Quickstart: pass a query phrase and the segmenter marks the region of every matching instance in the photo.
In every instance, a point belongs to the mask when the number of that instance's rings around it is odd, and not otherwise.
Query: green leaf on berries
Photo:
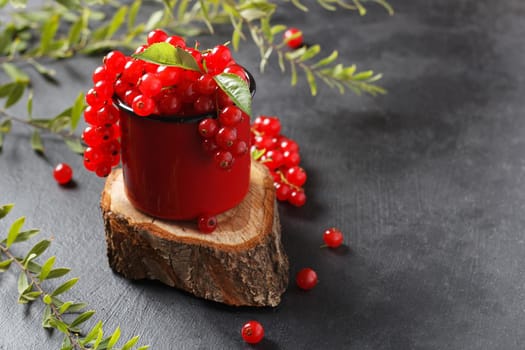
[[[222,73],[213,77],[219,87],[228,95],[238,108],[239,108],[248,115],[251,116],[251,106],[252,98],[248,84],[241,78],[237,75],[229,73]]]
[[[200,71],[200,69],[195,59],[191,54],[180,48],[165,42],[160,42],[151,45],[142,52],[137,54],[134,54],[133,57],[149,62],[161,65],[172,66],[178,67],[189,70]]]

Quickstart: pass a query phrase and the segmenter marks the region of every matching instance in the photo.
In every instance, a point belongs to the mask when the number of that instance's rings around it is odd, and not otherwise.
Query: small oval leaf
[[[222,73],[215,76],[214,75],[214,79],[218,85],[232,100],[237,106],[239,108],[249,116],[251,116],[251,107],[252,97],[249,88],[248,84],[241,78],[237,75],[229,73]]]

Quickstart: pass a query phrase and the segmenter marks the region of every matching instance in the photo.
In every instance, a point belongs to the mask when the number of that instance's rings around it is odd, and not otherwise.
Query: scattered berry
[[[304,290],[309,290],[313,288],[317,285],[318,281],[318,278],[316,273],[313,269],[309,268],[303,268],[297,273],[296,278],[296,282],[298,287]]]
[[[64,185],[68,183],[72,180],[73,173],[72,169],[68,164],[64,163],[60,163],[54,168],[53,172],[53,176],[57,183],[61,185]]]
[[[324,231],[323,238],[324,241],[326,245],[327,246],[331,248],[336,248],[340,246],[343,242],[344,237],[342,233],[339,229],[333,227]]]
[[[264,335],[264,329],[261,323],[256,321],[252,320],[243,325],[241,331],[241,335],[244,341],[250,344],[257,344],[263,339]]]
[[[217,225],[217,220],[215,216],[213,216],[203,215],[198,218],[197,221],[199,231],[207,234],[212,232],[216,229]]]
[[[296,49],[302,46],[303,44],[303,38],[302,33],[299,29],[295,28],[290,28],[284,32],[283,39],[286,43],[291,49]]]

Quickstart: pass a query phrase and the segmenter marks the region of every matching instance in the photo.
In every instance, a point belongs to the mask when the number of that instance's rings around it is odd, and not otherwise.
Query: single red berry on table
[[[338,229],[334,227],[333,227],[324,231],[323,238],[324,241],[327,246],[331,248],[336,248],[340,246],[343,242],[344,237],[342,232]]]
[[[197,222],[199,231],[203,233],[210,233],[214,231],[216,229],[217,225],[217,220],[215,216],[203,215],[198,218]]]
[[[264,335],[264,329],[261,323],[255,320],[251,320],[244,324],[241,330],[241,335],[244,341],[250,344],[257,344],[263,339]]]
[[[303,268],[297,273],[296,278],[296,282],[298,287],[304,290],[309,290],[313,288],[317,285],[318,281],[317,273],[312,269],[310,268]]]
[[[290,28],[284,32],[283,38],[286,43],[290,48],[295,49],[296,49],[303,45],[303,38],[302,33],[299,29],[295,28]]]
[[[60,163],[54,168],[53,172],[53,176],[57,183],[61,184],[59,185],[64,185],[70,182],[72,178],[73,174],[73,172],[71,168],[68,164],[64,163]]]

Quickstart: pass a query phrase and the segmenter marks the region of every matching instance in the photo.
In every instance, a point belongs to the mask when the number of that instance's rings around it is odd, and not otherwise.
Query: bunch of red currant
[[[276,198],[280,201],[287,201],[291,204],[299,207],[304,205],[306,201],[306,195],[302,187],[306,181],[307,175],[304,169],[299,166],[300,161],[299,146],[295,141],[280,134],[281,128],[280,120],[274,116],[259,116],[255,120],[252,126],[252,152],[256,153],[260,152],[258,160],[266,166],[270,171],[274,179],[274,184],[276,192]]]
[[[199,125],[199,131],[203,139],[203,147],[213,155],[219,167],[226,169],[231,167],[236,156],[247,154],[249,140],[241,140],[237,133],[236,125],[246,118],[246,114],[236,107],[228,95],[217,84],[213,77],[221,73],[235,74],[248,83],[249,79],[244,69],[235,62],[228,47],[219,45],[210,50],[202,51],[186,46],[184,39],[178,36],[170,36],[158,28],[148,34],[147,43],[136,49],[135,54],[140,54],[153,44],[164,42],[181,49],[194,58],[200,71],[158,64],[127,56],[118,51],[112,51],[104,58],[103,65],[95,69],[92,76],[94,85],[88,92],[86,96],[87,107],[84,113],[85,120],[89,125],[83,133],[83,140],[89,147],[84,154],[84,163],[86,168],[100,176],[107,176],[111,170],[120,160],[119,127],[119,110],[114,103],[115,98],[128,106],[139,116],[171,117],[176,116],[180,118],[210,114],[214,116],[218,114],[218,118],[205,118]]]

